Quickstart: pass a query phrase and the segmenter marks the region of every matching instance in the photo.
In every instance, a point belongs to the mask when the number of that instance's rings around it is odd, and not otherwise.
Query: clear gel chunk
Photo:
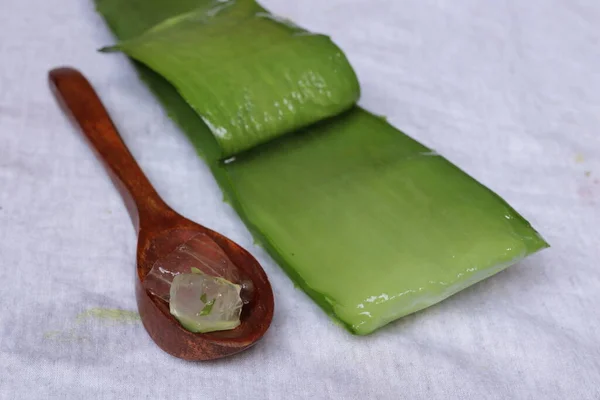
[[[242,278],[238,269],[214,240],[205,234],[200,233],[181,244],[169,255],[157,261],[144,280],[144,287],[154,294],[169,302],[170,312],[188,331],[201,333],[233,329],[240,324],[240,316],[243,305],[250,302],[255,292],[251,280]]]
[[[241,286],[230,282],[222,278],[210,276],[196,270],[192,273],[186,273],[175,276],[170,287],[170,312],[181,323],[183,327],[192,332],[198,332],[202,333],[214,331],[234,329],[240,324],[240,315],[243,304],[240,294]]]

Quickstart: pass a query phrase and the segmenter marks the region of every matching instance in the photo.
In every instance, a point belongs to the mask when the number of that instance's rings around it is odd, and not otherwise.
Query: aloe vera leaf
[[[348,109],[356,102],[359,96],[359,85],[355,74],[342,51],[326,36],[311,33],[269,13],[252,0],[229,0],[221,2],[205,1],[203,7],[169,18],[140,35],[111,47],[106,50],[120,50],[158,72],[175,86],[180,93],[210,128],[222,150],[222,157],[230,156]]]
[[[163,104],[168,113],[188,135],[199,153],[208,163],[225,194],[253,234],[298,285],[304,289],[324,310],[354,333],[367,334],[394,319],[435,303],[457,291],[501,270],[522,258],[548,246],[526,221],[501,199],[444,159],[376,117],[358,108],[338,117],[255,149],[227,164],[217,162],[220,155],[218,145],[203,122],[168,83],[157,74],[136,63],[139,74]],[[102,0],[100,10],[120,39],[136,36],[157,23],[156,10],[160,8],[164,19],[194,8],[182,0],[171,2],[175,11],[170,13],[163,1],[128,1]],[[135,24],[129,25],[125,21],[135,19]]]
[[[97,10],[105,19],[111,29],[120,40],[126,40],[139,35],[165,20],[175,16],[187,13],[202,6],[211,7],[220,0],[214,0],[210,2],[203,0],[94,0]]]
[[[504,201],[442,157],[397,130],[382,119],[357,108],[343,115],[313,127],[306,131],[244,154],[225,166],[247,218],[286,260],[286,265],[297,273],[302,287],[310,290],[313,298],[355,333],[366,334],[396,319],[434,304],[464,288],[501,270],[546,246],[545,241]]]

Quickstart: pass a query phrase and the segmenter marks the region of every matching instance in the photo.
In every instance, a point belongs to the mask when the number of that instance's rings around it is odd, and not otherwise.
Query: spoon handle
[[[49,82],[52,90],[63,110],[78,127],[104,165],[115,185],[121,194],[137,232],[140,230],[140,224],[155,224],[169,219],[175,214],[160,197],[136,162],[123,141],[101,101],[87,79],[78,71],[72,68],[65,67],[51,70],[49,74]]]

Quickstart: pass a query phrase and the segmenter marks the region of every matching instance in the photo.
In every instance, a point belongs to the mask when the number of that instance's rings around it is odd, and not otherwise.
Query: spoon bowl
[[[137,258],[137,270],[135,286],[138,309],[144,326],[150,336],[159,347],[173,356],[192,361],[217,359],[245,350],[261,339],[270,326],[274,309],[273,293],[268,279],[263,269],[253,256],[234,242],[218,233],[178,214],[163,201],[145,176],[126,146],[93,88],[84,76],[77,70],[67,67],[54,69],[49,72],[50,86],[63,110],[80,130],[103,164],[123,198],[138,235]],[[179,246],[200,233],[205,234],[217,244],[237,268],[241,276],[251,281],[254,288],[248,303],[243,306],[239,327],[231,330],[206,333],[193,333],[187,330],[171,315],[168,302],[150,291],[143,284],[155,263],[168,256]]]

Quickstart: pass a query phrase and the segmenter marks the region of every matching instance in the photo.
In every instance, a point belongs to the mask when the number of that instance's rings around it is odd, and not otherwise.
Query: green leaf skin
[[[202,274],[204,274],[201,270],[195,267],[191,267],[191,270],[190,268],[191,273]]]
[[[199,315],[201,316],[205,316],[210,314],[214,305],[215,301],[214,298],[207,303],[206,304],[200,312]]]
[[[220,161],[223,154],[218,142],[200,118],[167,81],[151,70],[136,63],[138,72],[209,165],[225,195],[256,238],[296,283],[333,318],[355,334],[365,335],[398,318],[432,305],[469,286],[548,246],[532,227],[503,200],[443,158],[396,129],[382,119],[356,107],[338,116],[254,148],[225,162]],[[120,39],[125,40],[139,35],[164,20],[194,10],[199,3],[182,0],[97,0],[99,10]]]
[[[168,19],[141,35],[104,50],[120,50],[158,72],[172,83],[211,129],[223,152],[225,158],[349,109],[359,98],[359,85],[355,74],[342,51],[326,36],[310,33],[269,13],[252,0],[200,1],[203,7]]]

